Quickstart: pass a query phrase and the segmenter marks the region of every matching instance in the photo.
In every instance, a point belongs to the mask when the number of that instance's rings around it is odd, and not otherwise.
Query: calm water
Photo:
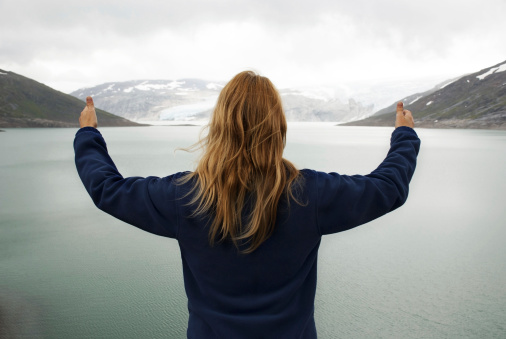
[[[506,131],[430,130],[417,129],[423,143],[408,202],[401,209],[359,228],[324,238],[320,251],[318,288],[315,307],[319,338],[506,338],[506,211],[505,207],[506,180]],[[79,180],[74,166],[72,143],[75,129],[8,129],[0,138],[0,329],[0,336],[8,334],[33,338],[185,338],[187,314],[180,258],[176,241],[147,234],[112,218],[95,208]],[[350,174],[365,174],[373,170],[385,156],[392,128],[335,127],[323,124],[299,124],[290,126],[285,156],[298,166]],[[196,155],[173,151],[176,147],[187,146],[197,140],[200,127],[144,127],[140,128],[102,128],[111,154],[121,172],[127,176],[167,175],[177,171],[192,169]]]

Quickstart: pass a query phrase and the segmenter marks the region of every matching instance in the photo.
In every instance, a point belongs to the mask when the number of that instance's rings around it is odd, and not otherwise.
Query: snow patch
[[[193,87],[194,88],[178,88],[179,91],[192,92],[194,92],[198,91],[198,89]],[[182,92],[178,92],[180,93]]]
[[[216,104],[217,96],[207,98],[200,102],[172,107],[165,109],[160,112],[160,120],[190,120],[194,119],[196,114],[204,112],[209,110],[213,108]]]
[[[186,82],[182,81],[182,82],[175,81],[165,84],[150,84],[146,81],[134,87],[137,89],[143,91],[155,90],[164,89],[171,89],[171,90],[179,87]]]
[[[454,79],[456,80],[452,80],[445,84],[440,87],[439,89],[442,89],[458,80],[459,79]]]
[[[281,96],[292,95],[305,97],[310,99],[319,100],[326,102],[329,101],[329,98],[314,92],[306,91],[300,92],[302,91],[291,91],[293,92],[289,92],[281,93]]]
[[[0,75],[7,75],[7,73],[0,72]]]
[[[112,90],[115,85],[116,84],[111,84],[111,85],[107,87],[107,88],[102,91],[106,92],[104,91],[108,91]]]
[[[501,72],[506,71],[506,63],[494,68],[492,68],[487,72],[481,75],[475,76],[480,80],[482,80],[488,76],[492,74]]]
[[[426,105],[428,106],[432,104],[433,102],[434,101],[429,101]]]
[[[124,88],[123,92],[128,93],[132,92],[134,88],[135,87],[130,87],[125,89]]]
[[[96,94],[97,96],[100,95],[101,95],[108,91],[112,90],[115,85],[116,84],[112,84],[108,86],[108,87],[101,91]]]
[[[418,97],[409,103],[408,105],[410,105],[417,101],[421,98],[423,97],[421,96]]]

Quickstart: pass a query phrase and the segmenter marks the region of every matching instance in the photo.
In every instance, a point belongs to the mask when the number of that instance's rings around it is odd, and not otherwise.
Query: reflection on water
[[[506,331],[506,257],[503,198],[506,187],[503,177],[506,170],[506,133],[498,131],[432,130],[419,129],[422,147],[408,202],[400,209],[363,227],[324,238],[320,251],[319,278],[315,309],[319,338],[374,338],[379,337],[426,338],[503,338]],[[101,337],[106,338],[180,338],[185,336],[187,315],[179,252],[176,241],[144,233],[112,218],[96,209],[79,181],[73,162],[73,129],[8,129],[0,138],[0,328],[26,337],[71,338]],[[386,155],[391,128],[336,127],[326,124],[295,124],[290,126],[285,156],[299,167],[351,174],[371,172]],[[173,151],[177,147],[189,146],[197,140],[200,127],[161,127],[103,128],[110,152],[123,175],[164,175],[193,168],[194,154]]]

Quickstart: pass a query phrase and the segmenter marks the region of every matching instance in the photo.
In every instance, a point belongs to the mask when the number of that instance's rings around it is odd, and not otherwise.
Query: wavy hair
[[[195,170],[182,178],[182,182],[194,182],[191,203],[195,208],[192,217],[199,216],[211,217],[212,221],[209,231],[210,245],[230,238],[243,253],[251,253],[270,237],[274,229],[280,198],[284,195],[289,206],[290,198],[299,203],[294,195],[295,186],[300,186],[301,176],[293,164],[282,157],[286,141],[287,125],[280,95],[269,79],[250,71],[246,71],[238,74],[223,88],[219,96],[210,121],[207,135],[189,149],[202,149],[203,153]],[[244,249],[243,244],[249,245]]]

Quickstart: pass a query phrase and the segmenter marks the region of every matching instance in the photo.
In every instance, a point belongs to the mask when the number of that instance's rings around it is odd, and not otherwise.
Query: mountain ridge
[[[412,111],[415,119],[416,127],[439,128],[466,128],[489,129],[506,129],[506,61],[497,64],[463,76],[451,79],[443,86],[421,93],[416,93],[407,97],[400,99],[369,117],[365,119],[348,123],[343,125],[364,126],[391,126],[395,118],[395,108],[397,101],[403,101],[405,108]]]
[[[136,80],[104,83],[93,87],[80,89],[70,94],[83,100],[88,94],[93,96],[97,106],[124,117],[138,121],[173,120],[178,121],[207,120],[210,116],[224,82],[187,78],[189,79],[165,80]],[[283,89],[279,91],[282,98],[286,116],[288,121],[347,121],[359,119],[370,115],[373,111],[373,105],[365,105],[353,99],[343,100],[314,91],[294,89]]]
[[[0,127],[4,128],[23,127],[79,127],[78,120],[81,112],[85,105],[85,102],[67,94],[60,92],[34,80],[12,72],[0,69]],[[97,109],[97,116],[100,126],[140,126],[138,124],[100,109]]]

